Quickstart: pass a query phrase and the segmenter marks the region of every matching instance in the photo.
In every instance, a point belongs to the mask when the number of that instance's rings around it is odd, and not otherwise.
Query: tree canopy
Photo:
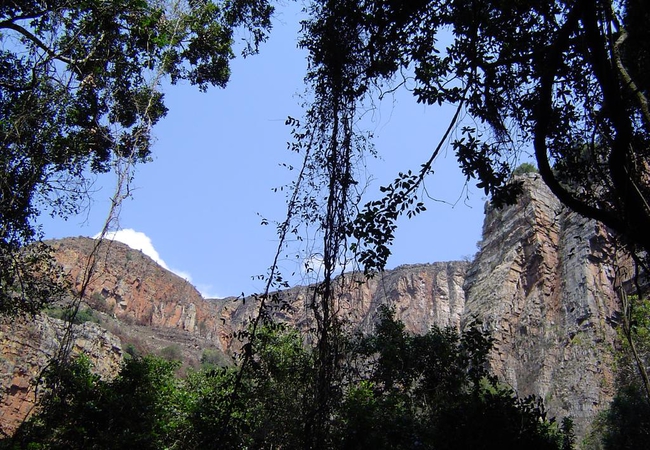
[[[248,30],[250,37],[244,54],[255,52],[270,28],[271,4],[266,0],[176,1],[119,0],[41,1],[3,1],[0,8],[0,310],[24,309],[33,310],[47,297],[29,275],[45,257],[44,250],[25,255],[25,246],[39,237],[36,219],[42,211],[65,217],[82,209],[89,189],[89,173],[107,172],[115,164],[129,165],[146,161],[150,158],[151,129],[167,112],[160,86],[166,78],[173,84],[185,80],[205,91],[210,85],[224,87],[229,79],[229,61],[234,57],[233,34],[238,27]]]
[[[384,0],[314,0],[310,17],[305,22],[302,45],[310,51],[310,72],[308,77],[314,88],[313,111],[323,112],[316,121],[320,127],[346,120],[353,125],[358,118],[355,108],[372,95],[407,84],[418,102],[429,104],[454,104],[458,109],[439,145],[435,145],[429,159],[417,170],[399,175],[393,184],[384,187],[385,198],[368,203],[349,232],[360,241],[355,250],[368,269],[381,269],[386,262],[397,216],[406,212],[413,214],[425,209],[417,197],[440,149],[455,129],[451,144],[463,173],[485,191],[496,205],[513,202],[521,186],[510,181],[511,174],[528,153],[533,155],[542,178],[563,203],[584,216],[598,220],[620,234],[633,249],[650,250],[650,237],[646,231],[650,225],[648,149],[650,134],[650,113],[648,107],[648,51],[650,40],[646,25],[650,12],[647,2],[639,0],[483,1],[461,2],[450,0],[399,2]],[[355,127],[339,128],[339,143],[354,142]]]

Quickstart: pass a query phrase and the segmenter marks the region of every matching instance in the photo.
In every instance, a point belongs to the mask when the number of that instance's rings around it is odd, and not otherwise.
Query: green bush
[[[41,411],[22,424],[13,437],[0,442],[0,448],[33,448],[70,450],[101,449],[125,449],[129,448],[146,449],[173,448],[178,439],[177,430],[188,428],[184,423],[188,409],[184,404],[182,381],[175,378],[174,373],[179,364],[152,357],[134,358],[126,362],[119,375],[113,381],[105,381],[92,373],[88,359],[82,356],[67,365],[52,365],[45,378],[48,386],[55,387],[43,397]]]
[[[203,350],[202,355],[200,360],[201,366],[204,370],[210,370],[214,369],[218,367],[226,367],[232,365],[225,354],[216,348],[207,348]]]
[[[173,344],[163,348],[159,351],[159,355],[164,359],[168,361],[182,361],[183,357],[182,356],[182,350],[178,344]]]
[[[45,313],[50,317],[67,321],[71,321],[75,324],[82,324],[86,322],[100,323],[99,317],[97,317],[92,309],[88,308],[79,308],[75,314],[73,309],[69,307],[53,307],[45,309]]]
[[[125,358],[137,358],[142,356],[142,354],[137,348],[134,344],[129,342],[124,347],[124,352]]]
[[[515,168],[513,172],[513,176],[521,175],[531,173],[538,173],[538,170],[536,166],[530,163],[525,162],[520,165],[516,168]]]
[[[589,448],[595,448],[609,450],[647,448],[647,436],[650,435],[650,405],[639,370],[630,345],[625,333],[622,321],[617,328],[621,345],[616,355],[616,363],[617,371],[615,395],[607,410],[603,411],[592,425],[591,434],[587,437]],[[648,362],[650,358],[650,300],[631,295],[628,299],[630,311],[630,337],[634,343],[635,349],[646,372],[650,369]]]

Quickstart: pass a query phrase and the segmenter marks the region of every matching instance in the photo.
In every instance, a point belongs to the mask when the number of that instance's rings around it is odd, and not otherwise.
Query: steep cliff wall
[[[32,410],[36,404],[39,382],[42,371],[59,351],[65,332],[65,326],[63,321],[45,316],[26,317],[0,321],[0,345],[2,349],[0,360],[0,430],[10,435]],[[73,354],[85,354],[89,359],[95,372],[103,377],[110,378],[116,375],[122,362],[122,351],[119,339],[96,324],[88,322],[82,325],[74,325],[71,330],[73,343],[71,348]]]
[[[100,244],[94,239],[78,237],[48,242],[56,250],[55,258],[67,274],[77,296],[85,279],[90,255],[94,252],[94,268],[86,288],[84,300],[89,306],[116,320],[104,322],[110,329],[130,340],[139,341],[144,350],[150,351],[175,341],[183,341],[187,347],[194,347],[197,351],[208,346],[215,346],[221,350],[228,347],[230,340],[229,331],[224,329],[222,319],[224,307],[236,305],[233,299],[206,301],[194,287],[184,279],[161,267],[142,252],[134,250],[120,242],[106,241]],[[137,338],[138,334],[151,335],[149,343]]]
[[[380,305],[387,304],[395,308],[397,316],[412,333],[424,333],[433,325],[461,328],[477,318],[496,338],[491,360],[493,371],[522,395],[535,394],[543,397],[552,415],[573,417],[581,435],[595,414],[607,405],[613,393],[611,351],[615,341],[615,331],[607,324],[617,307],[613,287],[615,272],[613,241],[605,229],[564,209],[535,174],[526,179],[524,196],[517,205],[498,210],[487,207],[480,251],[472,263],[452,262],[402,266],[359,285],[354,275],[346,275],[347,287],[336,304],[342,318],[361,331],[371,332]],[[216,348],[227,351],[238,347],[232,333],[242,329],[257,312],[257,303],[251,298],[244,302],[233,298],[206,300],[187,282],[159,266],[143,254],[117,242],[105,242],[97,249],[95,270],[86,290],[86,303],[102,313],[102,325],[115,333],[128,343],[137,342],[144,351],[154,351],[172,344],[181,346],[183,358],[197,363],[203,349]],[[75,290],[80,288],[90,255],[97,243],[92,239],[74,238],[52,242],[57,259],[68,273]],[[289,307],[277,312],[277,317],[302,328],[310,328],[309,309],[310,287],[300,287],[279,294]],[[6,329],[6,323],[2,329],[3,354],[22,355],[17,345],[56,348],[56,337],[34,331],[39,337]],[[29,384],[14,373],[34,373],[40,363],[14,359],[11,366],[2,366],[6,406],[11,393],[22,391]],[[10,406],[20,415],[21,407]],[[52,350],[37,350],[44,355]],[[36,330],[50,326],[38,325]]]
[[[613,241],[604,228],[565,209],[536,175],[530,175],[525,185],[525,193],[517,205],[498,210],[487,206],[480,252],[469,269],[465,282],[466,306],[463,322],[478,317],[496,338],[491,367],[502,380],[516,389],[520,395],[536,394],[543,398],[552,415],[573,417],[580,436],[597,412],[607,405],[613,394],[613,364],[611,352],[617,335],[607,321],[617,309],[613,286],[614,276]]]
[[[398,319],[403,321],[408,331],[414,333],[425,333],[434,325],[455,327],[459,330],[465,301],[463,286],[468,262],[453,261],[428,264],[407,265],[379,274],[368,280],[357,274],[348,274],[337,280],[337,293],[334,307],[338,315],[351,330],[367,333],[372,332],[378,316],[378,310],[381,305],[387,305],[394,308]],[[314,287],[302,286],[279,292],[276,303],[283,306],[273,308],[273,315],[278,320],[298,326],[301,330],[309,330],[315,326],[310,309]],[[223,335],[229,336],[256,315],[259,303],[251,298],[244,303],[240,302],[224,304],[220,310],[223,320]],[[232,348],[237,348],[237,341],[231,341]]]
[[[371,332],[378,315],[377,311],[380,304],[394,307],[398,319],[404,322],[407,330],[414,333],[425,333],[434,325],[460,328],[461,317],[465,307],[465,297],[463,286],[468,262],[453,261],[427,264],[401,266],[393,270],[380,274],[369,280],[357,290],[345,295],[342,304],[342,309],[352,323],[359,324],[361,331]]]
[[[75,290],[79,292],[84,281],[91,253],[95,250],[95,264],[83,299],[95,309],[108,313],[123,321],[145,326],[173,328],[193,333],[203,331],[208,334],[215,331],[214,313],[195,288],[184,280],[161,267],[148,257],[140,252],[131,249],[122,243],[107,241],[98,244],[96,240],[85,238],[71,238],[49,243],[56,250],[55,257],[73,283]]]

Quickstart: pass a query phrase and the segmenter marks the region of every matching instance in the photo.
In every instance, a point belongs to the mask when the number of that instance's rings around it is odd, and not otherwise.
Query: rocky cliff
[[[344,277],[337,279],[337,291],[341,294],[336,296],[334,308],[338,311],[338,315],[350,329],[367,333],[372,332],[379,313],[379,307],[384,304],[394,308],[398,319],[404,322],[407,331],[415,333],[426,333],[433,325],[450,326],[459,329],[465,301],[463,286],[468,263],[463,261],[452,261],[427,264],[405,265],[368,279],[359,274],[348,274]],[[313,287],[301,286],[278,293],[274,310],[274,317],[278,320],[295,325],[304,330],[314,327],[309,308],[314,291]],[[222,307],[223,327],[231,332],[240,328],[241,324],[253,318],[257,312],[259,303],[250,298],[244,303],[231,303]]]
[[[363,331],[371,331],[380,304],[390,304],[410,332],[421,333],[436,325],[460,328],[475,320],[481,321],[496,339],[491,360],[494,371],[521,395],[536,394],[545,399],[551,415],[570,415],[576,419],[578,434],[582,434],[591,418],[608,403],[613,391],[611,351],[616,336],[607,319],[617,310],[613,284],[616,269],[613,242],[606,230],[565,210],[535,175],[526,178],[523,198],[517,205],[498,210],[487,206],[481,247],[473,262],[445,262],[403,266],[381,274],[363,284],[349,283],[350,289],[339,298],[337,308],[343,318]],[[226,352],[237,346],[232,337],[256,313],[257,305],[253,298],[245,302],[234,298],[206,300],[186,281],[160,267],[143,254],[116,242],[98,244],[88,238],[74,238],[53,242],[57,259],[67,272],[76,291],[82,287],[90,255],[95,254],[94,271],[87,286],[85,300],[100,316],[102,326],[114,332],[127,345],[146,352],[158,352],[166,347],[178,346],[186,363],[196,366],[203,350],[212,347]],[[308,306],[311,288],[303,287],[283,292],[280,296],[289,306],[278,313],[278,317],[304,328],[309,327]],[[345,277],[349,281],[357,280],[353,275]]]
[[[184,348],[184,356],[195,361],[200,357],[200,349],[211,346],[227,348],[230,339],[221,319],[223,307],[236,300],[206,301],[190,283],[160,266],[144,254],[116,241],[99,242],[93,239],[78,237],[49,242],[55,250],[55,259],[62,266],[73,286],[73,295],[77,297],[85,284],[83,301],[94,310],[103,313],[102,324],[144,352],[153,352],[167,346],[180,343]],[[87,272],[92,254],[93,269],[89,276]]]
[[[0,321],[0,344],[2,351],[0,361],[0,432],[11,434],[35,406],[38,394],[44,388],[40,384],[42,371],[59,351],[66,332],[66,326],[63,321],[43,316]],[[91,363],[94,371],[103,377],[110,378],[118,373],[122,360],[121,340],[95,323],[87,322],[81,325],[73,325],[70,331],[72,339],[71,354],[85,354]]]
[[[464,324],[476,318],[490,331],[495,339],[492,361],[493,371],[521,395],[536,394],[543,398],[552,415],[574,417],[578,435],[582,435],[592,418],[609,403],[613,393],[613,369],[612,352],[616,339],[616,333],[609,323],[617,308],[614,284],[618,267],[612,236],[596,222],[584,219],[564,208],[536,175],[530,175],[526,181],[524,194],[517,205],[499,210],[487,206],[480,249],[465,278],[466,307],[463,316]]]

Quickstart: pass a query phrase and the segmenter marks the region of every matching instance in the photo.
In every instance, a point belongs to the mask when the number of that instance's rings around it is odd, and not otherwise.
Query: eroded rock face
[[[461,317],[465,306],[465,298],[463,284],[468,263],[453,261],[414,265],[406,265],[377,275],[343,297],[340,308],[344,317],[354,324],[359,324],[359,329],[364,332],[371,332],[378,316],[378,309],[382,304],[395,308],[396,318],[404,323],[407,331],[422,335],[435,326],[460,328]]]
[[[463,284],[468,263],[456,261],[427,264],[407,265],[377,275],[369,280],[358,274],[348,274],[336,280],[336,291],[334,308],[348,330],[371,333],[379,316],[379,306],[386,305],[395,309],[396,318],[404,322],[407,331],[414,333],[425,333],[435,325],[444,327],[449,326],[459,329],[464,306],[464,297]],[[313,287],[297,287],[279,293],[276,303],[271,302],[274,319],[297,326],[304,331],[313,329],[315,325],[310,307],[314,292]],[[221,307],[224,334],[230,336],[256,315],[260,303],[253,299],[248,299],[245,304],[240,303],[231,303]],[[230,349],[238,347],[236,342],[230,341]]]
[[[185,340],[191,338],[194,342],[190,344],[198,348],[213,345],[220,349],[228,348],[230,340],[229,332],[224,329],[223,322],[229,315],[228,310],[235,308],[241,303],[232,298],[207,300],[186,280],[163,268],[141,252],[130,248],[125,244],[115,241],[105,241],[100,244],[94,239],[79,237],[48,242],[56,250],[55,257],[74,285],[74,294],[78,295],[84,283],[89,257],[94,252],[94,270],[85,289],[84,300],[89,306],[125,324],[159,331],[163,334],[175,333],[179,339]]]
[[[200,306],[207,306],[198,291],[189,283],[161,267],[145,255],[119,242],[106,241],[99,244],[95,239],[81,238],[70,238],[58,241],[53,241],[49,244],[56,250],[55,257],[73,283],[76,292],[80,291],[84,283],[90,255],[94,253],[94,268],[86,288],[84,300],[94,309],[108,313],[123,321],[145,326],[174,328],[194,333],[201,331],[214,332],[214,326],[205,326],[206,319],[213,325],[212,311],[208,311]]]
[[[409,331],[423,334],[434,325],[461,328],[475,319],[482,322],[496,339],[491,359],[492,370],[521,395],[536,394],[543,398],[551,416],[575,418],[578,436],[583,435],[589,422],[607,405],[613,394],[612,350],[616,336],[608,320],[618,308],[613,286],[616,267],[611,237],[604,228],[564,209],[536,175],[528,175],[522,200],[516,205],[499,210],[487,208],[480,251],[473,262],[447,262],[402,266],[362,283],[353,275],[348,275],[336,305],[341,317],[357,330],[371,333],[381,304],[392,306]],[[239,348],[233,336],[257,314],[258,303],[250,297],[245,303],[235,299],[205,300],[189,283],[161,267],[146,256],[118,242],[104,243],[97,249],[95,270],[87,286],[85,301],[95,309],[104,313],[102,324],[125,338],[147,340],[142,345],[150,350],[180,342],[184,357],[200,358],[202,348],[213,347],[226,351]],[[25,329],[0,328],[3,347],[2,389],[17,399],[30,397],[29,383],[42,361],[31,354],[49,355],[58,347],[52,319],[45,319],[37,324],[11,324]],[[63,265],[77,291],[81,288],[88,259],[97,242],[86,237],[53,241],[57,260]],[[276,311],[276,317],[304,329],[313,327],[309,306],[312,290],[304,286],[278,294],[288,307]],[[17,418],[32,406],[4,395],[2,408]],[[96,352],[117,355],[108,339]],[[104,339],[98,334],[87,338],[85,346]],[[3,417],[4,431],[9,430]]]
[[[0,405],[1,429],[3,433],[12,434],[35,407],[39,392],[44,386],[38,384],[43,370],[54,356],[58,354],[67,329],[63,321],[45,316],[28,317],[2,321],[0,328],[0,342],[2,349],[2,356],[0,360]],[[89,358],[94,372],[105,378],[110,379],[118,373],[122,360],[121,344],[118,338],[94,323],[88,322],[81,325],[73,325],[71,329],[72,342],[71,351],[73,355],[84,354]]]
[[[542,397],[551,414],[559,417],[570,416],[575,420],[578,435],[582,435],[589,423],[611,400],[613,393],[613,364],[611,351],[616,341],[616,333],[607,320],[618,309],[613,284],[615,279],[612,239],[603,227],[565,209],[536,175],[530,175],[525,185],[524,196],[517,205],[498,210],[487,207],[480,252],[469,269],[465,282],[466,294],[465,322],[471,317],[478,317],[492,333],[495,343],[491,359],[492,369],[504,381],[516,389],[520,396],[535,394]]]

